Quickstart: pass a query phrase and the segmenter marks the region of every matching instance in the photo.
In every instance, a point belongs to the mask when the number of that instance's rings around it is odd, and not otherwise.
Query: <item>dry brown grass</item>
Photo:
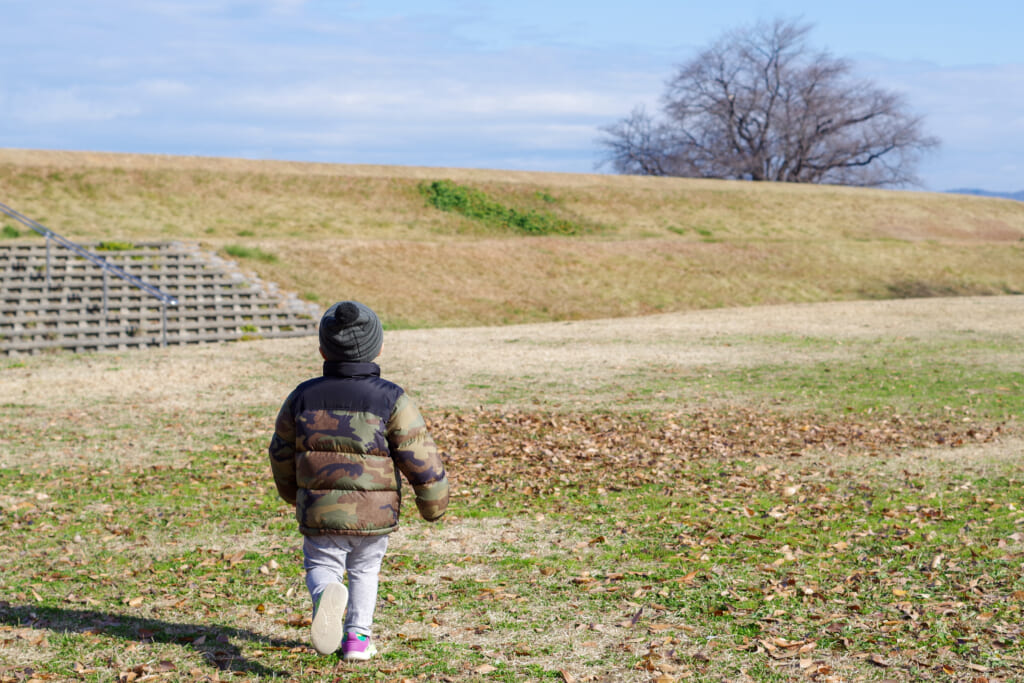
[[[339,298],[358,298],[377,308],[391,327],[490,324],[623,316],[714,307],[812,301],[1024,292],[1024,203],[964,196],[812,186],[676,179],[433,168],[365,166],[113,154],[0,150],[0,200],[76,240],[195,239],[213,251],[231,245],[255,246],[278,257],[277,263],[244,262],[243,267],[323,305]],[[532,206],[540,194],[554,198],[559,212],[606,227],[592,235],[570,238],[543,238],[506,235],[428,206],[418,190],[420,182],[446,178],[481,189],[510,206]]]
[[[654,373],[670,377],[714,376],[738,369],[781,363],[810,366],[822,360],[853,363],[870,347],[890,340],[925,340],[938,349],[965,338],[979,338],[976,365],[997,365],[1006,373],[1024,371],[1022,357],[1002,355],[1001,339],[1012,339],[1024,324],[1024,296],[814,304],[712,310],[634,318],[509,326],[388,331],[380,363],[386,376],[408,388],[429,413],[472,410],[482,405],[511,410],[611,410],[662,409],[668,405],[706,405],[711,398],[701,389],[695,395],[682,382],[643,397]],[[270,417],[297,382],[320,372],[314,337],[131,352],[34,356],[8,360],[0,375],[6,447],[0,455],[0,468],[29,460],[39,465],[65,463],[69,459],[99,462],[165,463],[211,442],[226,427],[263,436]],[[759,395],[738,387],[728,398],[734,404],[758,404]],[[968,360],[933,351],[926,361],[942,367]],[[40,451],[37,435],[59,427],[60,437]],[[790,341],[806,338],[838,342],[827,346],[805,347]]]
[[[1003,294],[1024,291],[1024,271],[1018,267],[1023,254],[1021,247],[986,243],[970,246],[936,243],[840,241],[749,243],[741,240],[703,243],[663,238],[609,241],[554,238],[461,241],[354,241],[326,239],[313,243],[258,241],[260,248],[278,255],[279,263],[252,265],[262,277],[301,294],[313,293],[324,304],[338,298],[357,298],[377,307],[391,326],[488,325],[541,321],[616,317],[722,307],[836,300]]]
[[[734,237],[776,239],[850,238],[947,239],[974,241],[1017,241],[1024,237],[1024,208],[1017,202],[965,196],[834,187],[661,178],[418,167],[370,166],[99,153],[0,150],[0,184],[8,200],[30,215],[47,214],[53,228],[83,238],[116,235],[136,238],[163,231],[194,239],[231,238],[233,231],[252,230],[261,236],[297,230],[296,236],[348,236],[377,238],[400,235],[411,228],[420,239],[467,230],[459,219],[428,209],[415,189],[421,181],[448,178],[507,198],[545,191],[581,217],[611,226],[613,239],[669,235],[700,240],[708,230],[716,238]]]

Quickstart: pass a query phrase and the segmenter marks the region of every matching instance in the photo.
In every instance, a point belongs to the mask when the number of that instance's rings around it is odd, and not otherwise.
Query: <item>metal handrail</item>
[[[108,311],[107,292],[108,273],[111,273],[160,300],[162,307],[162,331],[161,346],[167,346],[167,306],[178,306],[177,299],[115,265],[58,234],[34,220],[5,205],[0,202],[0,212],[28,227],[46,238],[46,280],[47,288],[51,287],[50,266],[50,249],[51,241],[71,251],[101,268],[103,272],[103,311],[105,317]]]

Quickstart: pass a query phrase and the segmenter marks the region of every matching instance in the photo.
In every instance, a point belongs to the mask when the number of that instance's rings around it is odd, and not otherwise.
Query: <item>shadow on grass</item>
[[[160,643],[175,644],[197,651],[206,662],[222,671],[245,673],[269,677],[290,676],[295,672],[275,670],[246,658],[232,641],[242,640],[251,641],[266,649],[289,649],[305,646],[303,642],[268,637],[251,631],[212,623],[202,624],[182,623],[92,610],[60,608],[29,605],[12,605],[5,601],[0,601],[0,624],[23,628],[44,629],[71,635],[88,633],[144,643]]]

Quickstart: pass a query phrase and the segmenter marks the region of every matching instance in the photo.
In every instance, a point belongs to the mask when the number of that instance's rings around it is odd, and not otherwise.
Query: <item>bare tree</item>
[[[603,161],[619,173],[873,186],[901,186],[919,184],[913,171],[922,154],[938,146],[938,139],[924,134],[922,117],[911,115],[902,97],[852,75],[851,64],[824,51],[812,51],[805,42],[810,25],[782,19],[728,33],[679,69],[668,82],[663,98],[663,120],[656,120],[639,107],[628,117],[600,129],[605,134],[598,142],[606,149]]]

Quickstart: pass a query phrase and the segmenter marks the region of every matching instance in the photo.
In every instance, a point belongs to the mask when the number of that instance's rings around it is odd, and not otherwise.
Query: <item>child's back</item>
[[[380,368],[374,362],[381,349],[383,333],[378,317],[359,302],[339,302],[326,311],[320,323],[320,350],[324,360],[322,376],[301,383],[286,399],[278,414],[269,450],[273,475],[281,498],[296,506],[296,515],[304,541],[306,581],[314,602],[313,644],[323,655],[337,650],[345,634],[344,653],[345,659],[367,659],[375,650],[369,640],[377,590],[377,577],[387,544],[387,536],[399,526],[402,474],[412,486],[420,514],[429,521],[440,519],[448,504],[448,484],[445,470],[419,410],[401,387],[380,377]],[[348,574],[348,591],[343,584],[344,574]]]

